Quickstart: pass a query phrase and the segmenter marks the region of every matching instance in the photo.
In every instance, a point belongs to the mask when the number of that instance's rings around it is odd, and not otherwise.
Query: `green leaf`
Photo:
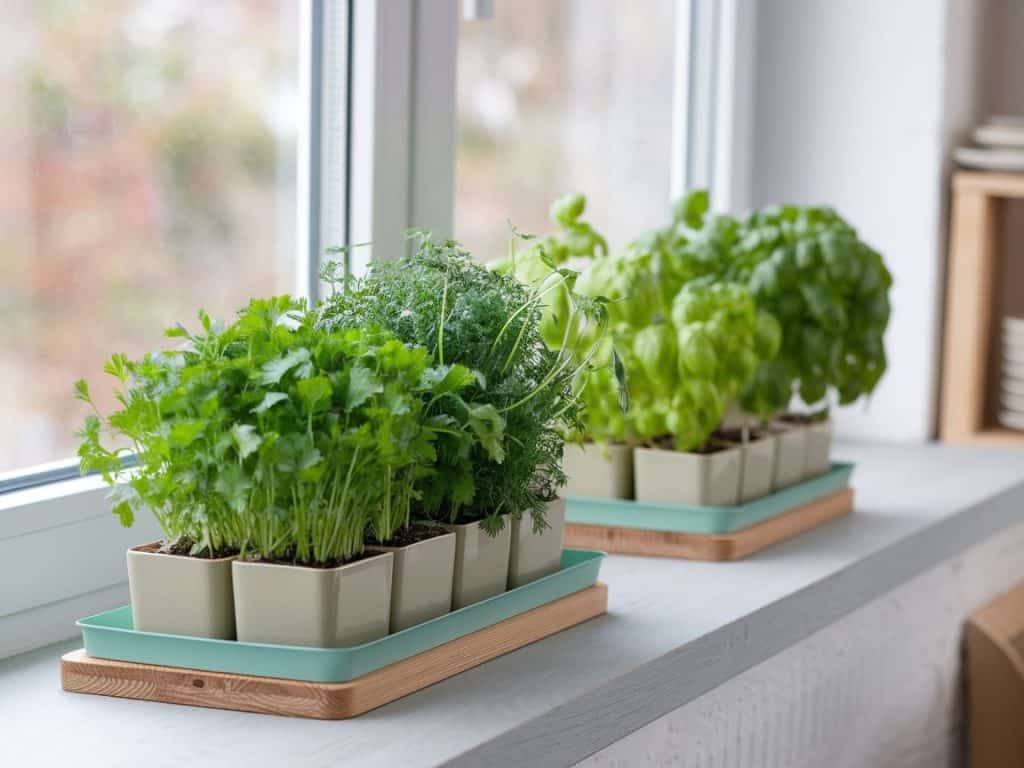
[[[437,394],[443,394],[453,392],[475,383],[481,384],[482,375],[462,365],[442,365],[427,369],[421,379],[421,386]]]
[[[121,352],[112,356],[104,365],[103,371],[119,379],[122,383],[127,381],[130,374],[130,364],[126,355]]]
[[[202,435],[207,426],[208,422],[203,419],[189,419],[175,422],[171,428],[168,438],[169,444],[174,447],[181,448],[188,446],[201,435]]]
[[[677,335],[678,353],[678,361],[681,375],[708,378],[714,377],[718,368],[718,358],[709,333],[704,328],[704,324],[699,323],[685,325],[680,328]]]
[[[232,437],[238,448],[239,456],[244,459],[257,450],[261,443],[262,439],[254,426],[246,424],[237,424],[232,427],[231,432]]]
[[[621,357],[615,347],[612,347],[613,365],[613,369],[618,388],[619,397],[618,399],[620,411],[624,414],[628,412],[630,408],[630,397],[627,379],[627,373]]]
[[[76,399],[87,403],[91,403],[91,398],[87,381],[84,379],[80,379],[74,383],[74,395]]]
[[[250,491],[252,487],[252,480],[239,464],[228,464],[219,470],[213,489],[222,496],[232,509],[240,512],[245,509]]]
[[[296,377],[301,379],[309,376],[313,370],[309,364],[310,356],[310,351],[302,346],[291,350],[280,357],[263,364],[259,381],[263,385],[270,385],[279,383],[284,375],[296,367]]]
[[[505,458],[505,452],[503,444],[505,421],[493,404],[479,404],[469,406],[469,426],[492,461],[502,463]]]
[[[134,521],[134,514],[129,501],[122,501],[112,505],[112,512],[117,515],[122,526],[127,528],[132,526]]]
[[[329,405],[333,391],[329,379],[322,375],[297,382],[297,393],[300,400],[305,406],[308,413],[315,413]]]
[[[287,393],[271,391],[265,394],[262,401],[256,406],[252,408],[250,412],[258,414],[263,413],[278,403],[288,399]]]
[[[701,226],[705,214],[709,208],[709,196],[706,188],[688,191],[675,205],[673,209],[673,217],[676,222],[681,222],[692,229],[697,229]]]
[[[131,527],[134,522],[134,505],[139,502],[140,496],[136,489],[131,485],[125,484],[119,484],[114,487],[110,496],[112,502],[112,512],[119,518],[120,524],[124,527]]]
[[[183,338],[192,339],[191,335],[184,325],[179,322],[173,326],[165,329],[164,333],[166,337],[173,338]]]
[[[550,217],[556,223],[564,227],[568,227],[572,226],[585,210],[586,198],[582,195],[578,193],[571,193],[559,198],[552,203],[550,210]]]
[[[354,410],[374,395],[383,391],[383,386],[373,371],[363,367],[355,367],[351,370],[345,398],[345,405],[348,410]]]

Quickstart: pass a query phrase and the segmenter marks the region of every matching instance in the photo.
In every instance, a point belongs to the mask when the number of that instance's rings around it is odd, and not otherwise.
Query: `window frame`
[[[496,23],[474,3],[457,0],[301,0],[300,89],[305,106],[297,155],[296,293],[315,301],[325,290],[318,277],[326,246],[370,243],[347,253],[347,271],[360,275],[371,258],[394,259],[408,251],[403,232],[412,226],[431,230],[439,239],[453,236],[457,134],[456,85],[459,20],[464,12],[484,23]],[[106,490],[97,476],[80,477],[75,459],[0,475],[0,658],[72,636],[75,618],[122,604],[128,599],[123,550],[139,541],[160,538],[156,521],[139,519],[131,530],[122,529],[110,511]],[[710,186],[715,210],[740,210],[749,202],[754,74],[754,6],[738,0],[676,0],[671,196],[697,185]]]
[[[129,599],[123,553],[129,546],[161,537],[155,518],[139,518],[131,529],[124,529],[110,512],[109,491],[97,475],[81,476],[77,459],[67,459],[0,474],[0,659],[73,636],[75,619],[124,604]],[[300,122],[297,170],[296,294],[315,300],[320,294],[319,271],[324,247],[348,241],[350,179],[349,152],[351,69],[352,11],[357,0],[302,0],[300,11],[300,91],[305,108]],[[340,111],[324,109],[328,99],[341,106]]]

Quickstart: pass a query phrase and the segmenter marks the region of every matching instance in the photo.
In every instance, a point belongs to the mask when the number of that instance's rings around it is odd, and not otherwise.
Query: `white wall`
[[[837,413],[838,431],[851,436],[916,442],[932,437],[937,390],[939,302],[942,280],[945,122],[944,97],[947,3],[940,0],[761,0],[758,11],[754,98],[754,154],[751,197],[754,205],[782,202],[831,204],[856,225],[862,237],[884,254],[895,278],[892,321],[886,338],[890,369],[869,402]]]

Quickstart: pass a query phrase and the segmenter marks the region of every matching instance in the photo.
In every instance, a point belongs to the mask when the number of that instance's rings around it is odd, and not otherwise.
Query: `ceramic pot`
[[[566,444],[563,459],[563,469],[567,477],[567,483],[564,495],[598,498],[616,498],[633,499],[633,447],[622,444],[599,445],[595,443],[587,443],[582,446],[575,444]]]
[[[385,551],[332,569],[236,560],[233,564],[233,577],[238,641],[313,647],[344,647],[357,645],[386,636],[389,628],[394,554]]]
[[[511,528],[509,516],[505,514],[503,528],[493,537],[486,533],[478,522],[445,526],[456,535],[456,545],[452,597],[452,609],[458,609],[504,592],[507,584],[511,539]]]
[[[127,566],[134,628],[140,631],[230,640],[236,639],[232,586],[232,557],[213,559],[158,553],[160,543],[152,543],[127,550]]]
[[[806,428],[802,425],[784,422],[774,422],[769,429],[775,435],[777,443],[774,467],[772,489],[777,490],[799,483],[803,476],[806,453]]]
[[[634,473],[636,500],[642,502],[707,506],[722,506],[735,505],[739,497],[740,470],[742,455],[739,446],[732,446],[710,453],[681,452],[656,448],[634,448]]]
[[[833,426],[830,420],[809,423],[806,427],[806,445],[803,472],[803,478],[812,478],[826,473],[831,468],[830,455],[833,431]]]
[[[368,547],[371,551],[390,552],[394,559],[390,614],[390,632],[394,633],[445,614],[451,610],[456,543],[456,535],[450,531],[401,547],[381,546]]]
[[[558,498],[546,503],[546,514],[549,527],[538,533],[533,531],[532,517],[527,514],[511,521],[511,536],[510,555],[507,588],[513,589],[558,571],[560,567],[564,532],[566,506],[564,498]]]
[[[739,503],[744,503],[768,495],[772,491],[778,441],[775,435],[764,433],[753,437],[741,445],[742,460]]]

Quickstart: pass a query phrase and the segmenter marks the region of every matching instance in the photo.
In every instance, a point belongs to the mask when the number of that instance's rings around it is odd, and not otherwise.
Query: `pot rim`
[[[151,551],[144,548],[156,547],[157,549],[161,545],[160,541],[137,545],[128,548],[127,552],[142,556],[153,556],[179,558],[183,560],[210,563],[220,563],[235,560],[240,556],[237,554],[229,555],[217,558],[206,558],[187,555],[163,552]]]
[[[365,546],[366,551],[382,553],[392,553],[411,549],[423,545],[456,536],[455,532],[451,530],[443,530],[442,532],[434,536],[404,545],[400,546],[396,546],[380,544],[369,544]]]
[[[638,446],[635,449],[637,453],[672,455],[691,458],[697,460],[710,461],[715,457],[729,454],[733,452],[740,453],[742,448],[742,444],[736,443],[731,443],[726,447],[710,453],[699,453],[692,451],[679,451],[672,449],[654,447]]]
[[[455,533],[457,529],[468,529],[475,526],[478,528],[483,521],[481,520],[464,523],[443,523],[442,526],[451,533]],[[505,519],[506,523],[498,533],[499,535],[509,528],[509,524],[511,520],[511,513],[506,513],[500,516]]]
[[[377,552],[368,557],[364,557],[354,562],[345,563],[332,568],[321,568],[308,565],[235,559],[233,566],[246,567],[255,567],[278,568],[315,572],[328,574],[359,566],[367,566],[374,563],[382,558],[393,558],[392,552]]]
[[[582,444],[574,440],[564,442],[566,447],[574,447],[584,449],[588,446],[599,446],[605,448],[630,449],[638,445],[635,441],[629,440],[618,440],[598,441],[591,438],[585,438]]]

